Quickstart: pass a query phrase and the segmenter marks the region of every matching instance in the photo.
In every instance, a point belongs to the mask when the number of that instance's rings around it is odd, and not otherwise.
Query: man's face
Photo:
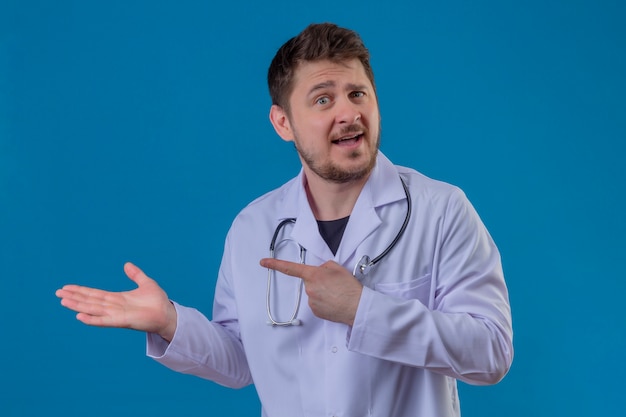
[[[368,176],[374,166],[380,139],[380,116],[374,88],[358,59],[345,62],[333,62],[326,60],[300,63],[295,72],[294,87],[289,99],[290,109],[284,118],[286,128],[284,132],[280,133],[284,140],[294,141],[308,179],[312,174],[333,183],[345,183],[362,179]]]

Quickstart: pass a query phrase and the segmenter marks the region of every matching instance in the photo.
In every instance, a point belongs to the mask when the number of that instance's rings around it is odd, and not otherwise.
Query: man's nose
[[[337,108],[336,120],[338,123],[345,124],[353,124],[361,119],[361,112],[359,106],[347,98],[345,98],[337,103],[336,110]]]

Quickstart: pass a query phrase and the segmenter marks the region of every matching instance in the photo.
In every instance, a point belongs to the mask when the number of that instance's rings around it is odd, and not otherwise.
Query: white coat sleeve
[[[449,198],[445,212],[439,220],[439,227],[432,269],[431,285],[435,285],[430,308],[418,300],[390,296],[365,287],[358,308],[355,320],[348,339],[348,349],[355,352],[444,374],[471,384],[482,385],[495,383],[502,379],[511,365],[513,354],[511,313],[499,253],[478,215],[463,193],[457,189]]]
[[[175,334],[170,344],[156,334],[147,334],[147,355],[162,364],[175,371],[211,380],[221,385],[233,388],[239,388],[252,384],[252,379],[243,347],[239,335],[235,303],[229,286],[226,282],[224,268],[227,263],[223,261],[215,297],[219,302],[222,318],[230,316],[231,320],[223,320],[219,323],[211,321],[198,310],[173,303],[177,311],[177,326]],[[224,260],[228,257],[228,244],[224,254]]]

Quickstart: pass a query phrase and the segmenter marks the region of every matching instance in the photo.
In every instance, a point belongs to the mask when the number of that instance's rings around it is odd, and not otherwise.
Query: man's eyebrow
[[[329,81],[325,81],[317,84],[312,87],[309,91],[308,95],[312,94],[319,90],[322,90],[328,88],[335,87],[336,83],[330,79]],[[365,84],[358,84],[348,83],[346,85],[346,89],[352,91],[356,90],[359,91],[364,90],[368,90],[368,86]]]
[[[334,81],[328,80],[330,81],[325,81],[317,84],[315,85],[310,89],[308,94],[310,95],[316,92],[316,91],[331,87],[333,87],[336,85]]]
[[[346,85],[347,89],[352,91],[355,90],[361,91],[362,90],[368,90],[368,86],[365,84],[354,84],[350,83]]]

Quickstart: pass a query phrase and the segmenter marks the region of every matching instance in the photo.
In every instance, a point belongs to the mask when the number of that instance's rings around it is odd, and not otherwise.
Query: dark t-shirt
[[[340,219],[328,221],[317,221],[319,231],[321,235],[326,242],[333,254],[335,255],[340,243],[346,226],[350,216]]]

